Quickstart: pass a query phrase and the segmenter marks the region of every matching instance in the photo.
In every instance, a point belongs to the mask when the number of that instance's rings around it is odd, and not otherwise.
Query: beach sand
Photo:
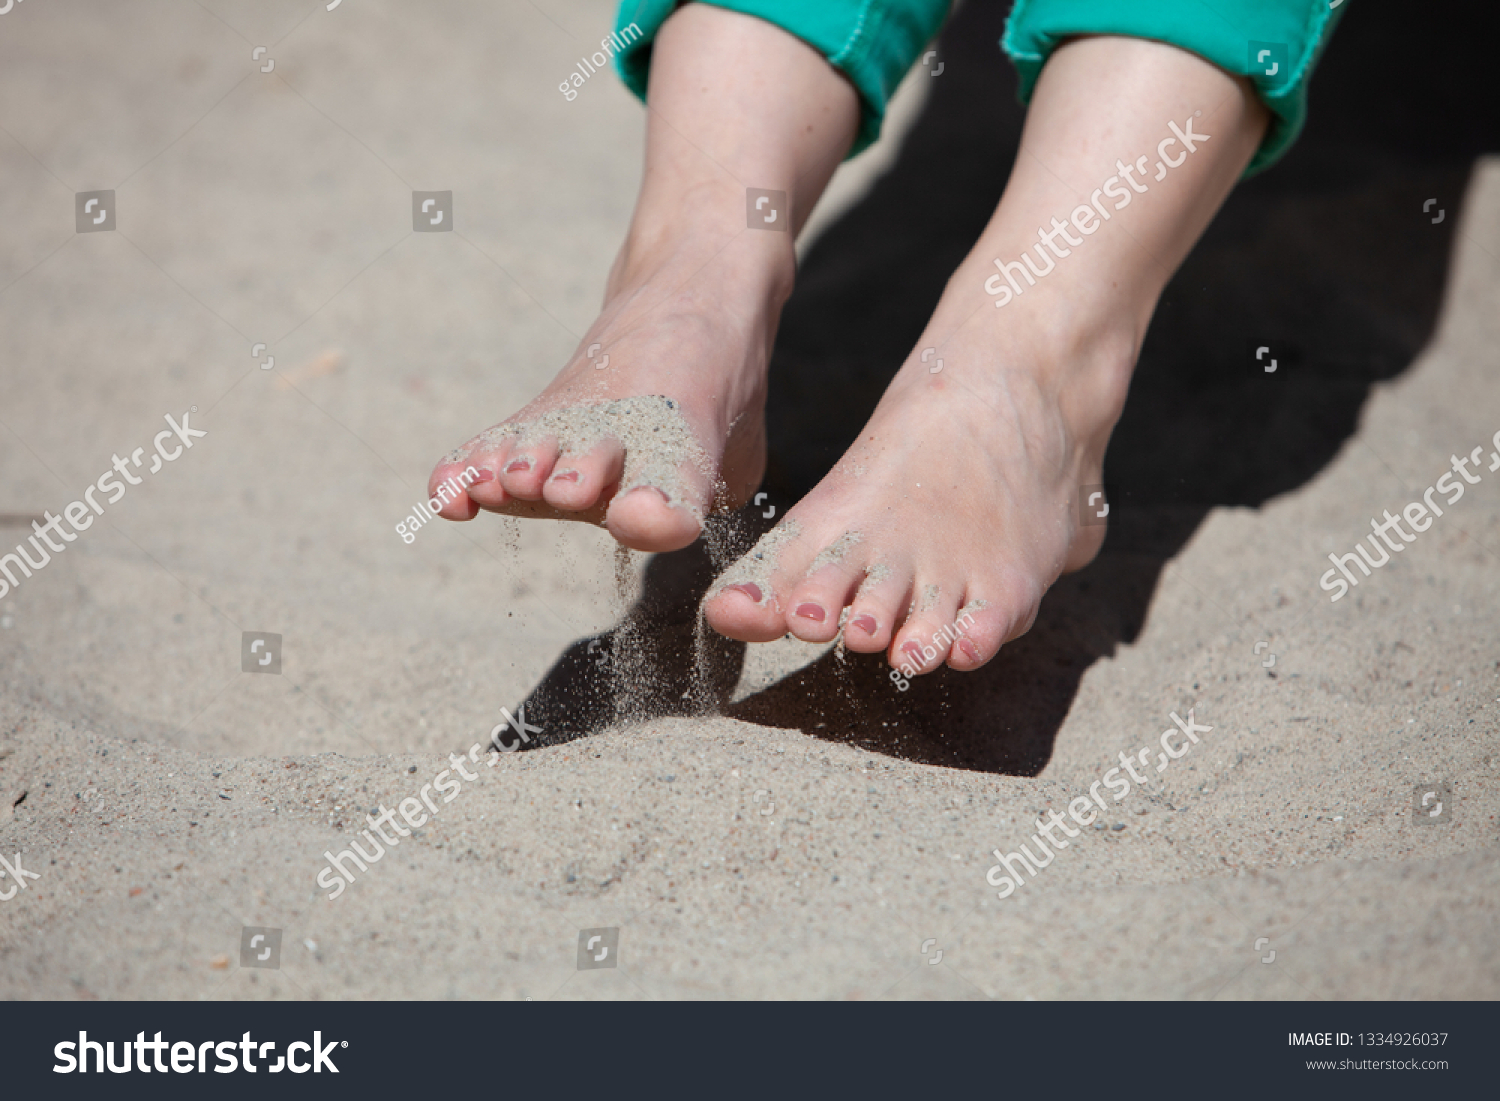
[[[1437,329],[1415,360],[1374,388],[1326,464],[1260,506],[1206,505],[1185,541],[1158,555],[1151,531],[1178,513],[1116,497],[1105,554],[1049,593],[1039,625],[978,675],[942,671],[898,692],[883,661],[787,640],[745,650],[708,639],[726,683],[692,696],[692,600],[599,648],[635,596],[616,592],[613,542],[592,526],[483,517],[397,536],[439,456],[527,402],[567,358],[590,320],[637,192],[644,113],[612,76],[589,82],[570,103],[556,89],[612,22],[609,4],[571,0],[547,6],[346,4],[95,5],[85,21],[43,4],[16,6],[0,43],[0,423],[0,552],[27,534],[184,413],[205,437],[137,485],[0,603],[0,854],[40,876],[0,906],[0,997],[16,999],[1173,998],[1494,998],[1500,995],[1500,472],[1488,473],[1395,560],[1334,604],[1317,580],[1385,508],[1397,512],[1500,424],[1500,160],[1483,159],[1443,203],[1454,237]],[[465,763],[478,776],[332,901],[315,880],[376,808],[416,796],[559,668],[607,687],[616,661],[662,697],[544,734],[540,748]],[[1127,754],[1155,743],[1174,713],[1213,728],[1002,901],[985,873]],[[921,104],[920,73],[906,84],[890,134],[840,175],[816,234],[869,185]],[[75,235],[72,192],[115,189],[117,230]],[[452,232],[412,233],[411,190],[453,190]],[[578,971],[579,930],[618,927],[618,966]],[[245,926],[281,929],[280,968],[240,966]],[[245,632],[278,634],[279,674],[241,671]],[[764,501],[746,510],[737,546],[765,531]],[[1439,821],[1413,813],[1424,786],[1447,799]],[[1241,447],[1228,413],[1221,448]]]

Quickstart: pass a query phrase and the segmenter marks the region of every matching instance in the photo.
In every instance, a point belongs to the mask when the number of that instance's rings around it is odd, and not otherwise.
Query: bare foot
[[[440,513],[448,519],[469,520],[481,509],[522,516],[583,520],[604,525],[625,546],[644,551],[673,551],[693,542],[708,511],[741,506],[758,485],[765,467],[764,407],[767,363],[781,307],[791,290],[796,265],[792,242],[856,132],[859,110],[854,88],[808,45],[760,19],[702,5],[687,5],[666,21],[653,46],[645,177],[630,232],[611,273],[604,308],[555,382],[523,410],[472,439],[437,465],[428,483],[434,496],[444,484],[464,486]],[[747,226],[747,187],[783,192],[787,201],[775,232]]]
[[[1077,39],[1055,50],[1037,84],[1016,163],[995,216],[949,283],[924,334],[848,454],[774,531],[720,578],[704,610],[715,630],[743,641],[769,641],[788,632],[810,642],[831,641],[841,630],[848,649],[888,652],[891,666],[910,675],[939,667],[974,670],[1032,625],[1044,593],[1063,572],[1080,568],[1096,556],[1106,529],[1081,523],[1081,488],[1101,483],[1104,448],[1123,407],[1137,353],[1160,291],[1243,170],[1266,127],[1267,115],[1248,84],[1175,47],[1136,39],[1101,37]],[[1147,149],[1164,160],[1149,177],[1134,178],[1148,162]]]
[[[566,367],[537,398],[511,417],[467,442],[433,470],[430,492],[474,466],[481,478],[441,512],[450,519],[470,519],[480,508],[520,516],[581,520],[601,524],[620,542],[639,551],[671,551],[696,540],[703,517],[714,508],[741,506],[763,476],[765,460],[764,414],[766,367],[779,311],[791,284],[794,261],[788,234],[754,234],[733,230],[733,212],[743,220],[743,188],[705,185],[680,205],[672,241],[658,240],[647,256],[627,242],[603,311]]]
[[[942,351],[946,369],[937,375],[914,354],[899,373],[854,447],[759,546],[723,575],[705,609],[710,626],[732,638],[767,642],[789,632],[810,643],[831,641],[842,629],[846,647],[859,652],[888,651],[891,665],[909,676],[946,664],[961,671],[976,668],[992,658],[1002,644],[1030,629],[1042,596],[1060,574],[1086,565],[1099,550],[1106,528],[1080,525],[1079,486],[1100,483],[1103,452],[1123,403],[1134,355],[1128,336],[1069,347],[1041,347],[1013,338],[1003,353],[994,347],[993,333],[975,330],[948,342]]]

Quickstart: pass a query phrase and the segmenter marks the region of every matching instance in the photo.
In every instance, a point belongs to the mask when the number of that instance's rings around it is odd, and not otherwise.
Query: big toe
[[[682,549],[696,540],[701,530],[701,512],[686,501],[673,501],[666,491],[650,485],[640,485],[612,499],[605,515],[606,527],[615,539],[631,549],[646,552],[668,552]]]
[[[787,634],[785,611],[773,590],[773,576],[777,573],[782,550],[801,535],[797,521],[789,517],[775,527],[718,579],[703,606],[706,621],[715,631],[730,638],[748,642],[768,642]]]

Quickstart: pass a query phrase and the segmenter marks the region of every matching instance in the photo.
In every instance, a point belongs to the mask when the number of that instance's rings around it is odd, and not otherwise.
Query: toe
[[[786,632],[785,617],[766,582],[744,581],[720,589],[704,602],[704,613],[708,624],[718,633],[736,640],[759,643],[779,640]]]
[[[892,639],[890,660],[893,666],[909,665],[919,673],[931,672],[945,661],[957,637],[952,625],[955,617],[959,587],[924,580],[915,586],[916,607]]]
[[[434,471],[433,480],[452,478],[462,486],[468,499],[480,509],[495,510],[509,503],[511,499],[503,487],[499,475],[509,450],[509,442],[489,443],[480,436],[444,458]],[[455,515],[445,509],[443,516]]]
[[[782,637],[787,631],[785,604],[777,598],[772,582],[780,575],[779,566],[783,549],[796,542],[801,530],[797,520],[789,516],[776,526],[714,582],[704,603],[703,610],[708,623],[717,632],[731,638],[748,642],[767,642]]]
[[[701,530],[701,512],[686,501],[673,501],[666,491],[650,485],[639,485],[611,500],[605,518],[606,526],[615,539],[631,549],[648,552],[668,552],[684,548],[696,540]]]
[[[947,664],[957,671],[971,671],[985,664],[997,654],[1006,637],[1007,617],[983,598],[969,599],[955,614],[952,630],[957,637],[949,652]]]
[[[844,631],[846,648],[861,653],[881,653],[889,647],[902,608],[908,601],[910,576],[907,570],[894,571],[883,563],[877,563],[869,568],[863,581],[850,604]]]
[[[985,664],[996,656],[1003,644],[1026,633],[1035,621],[1045,587],[1033,578],[1017,574],[994,579],[990,588],[970,589],[965,593],[965,604],[954,614],[953,631],[958,636],[949,653],[948,664],[958,671],[970,671]]]
[[[855,594],[865,575],[860,561],[850,566],[849,558],[859,540],[858,534],[848,533],[818,552],[802,580],[792,585],[785,598],[786,628],[796,637],[805,641],[819,643],[830,641],[838,634],[841,614]]]
[[[551,437],[525,440],[513,446],[500,469],[500,482],[507,493],[520,500],[537,501],[543,499],[543,488],[554,467],[558,453],[555,440]]]
[[[558,458],[543,488],[543,496],[547,503],[563,511],[575,512],[588,510],[598,504],[605,493],[619,482],[623,469],[624,449],[616,440],[605,440],[584,454],[564,453]]]
[[[498,488],[493,470],[481,468],[466,460],[445,460],[437,464],[430,476],[427,490],[429,501],[436,500],[443,503],[437,514],[451,520],[468,520],[473,518],[480,509],[479,496]]]
[[[806,642],[823,643],[832,640],[838,633],[842,608],[855,587],[854,581],[841,586],[821,585],[811,591],[795,591],[789,600],[784,619],[784,627],[796,637]],[[798,590],[804,590],[807,586],[798,586]]]

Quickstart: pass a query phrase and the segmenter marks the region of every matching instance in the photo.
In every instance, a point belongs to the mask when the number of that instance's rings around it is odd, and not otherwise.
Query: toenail
[[[579,482],[580,476],[578,472],[574,470],[568,470],[566,471],[560,471],[554,474],[551,480],[557,481]]]
[[[867,614],[863,614],[856,617],[851,621],[852,625],[858,627],[865,632],[872,635],[878,630],[878,626],[877,622],[873,616]]]
[[[530,459],[517,459],[509,464],[505,469],[507,473],[523,472],[531,470],[532,463]]]
[[[801,617],[807,618],[815,622],[823,622],[825,618],[825,612],[820,606],[814,603],[805,603],[798,606],[795,611],[795,614]]]
[[[657,493],[665,503],[670,503],[671,499],[667,493],[658,487],[650,485],[640,485],[633,488],[631,492],[639,490],[648,490]]]
[[[495,480],[496,476],[492,470],[486,469],[478,469],[476,474],[473,478],[469,479],[469,484],[486,482]]]
[[[756,602],[760,603],[763,598],[762,593],[758,586],[752,583],[746,583],[729,586],[725,591],[738,591],[747,595]]]
[[[980,655],[973,643],[967,639],[961,639],[958,643],[958,649],[968,658],[977,664],[980,660]]]
[[[919,669],[925,662],[920,644],[914,641],[909,641],[902,646],[902,651],[908,655]]]

